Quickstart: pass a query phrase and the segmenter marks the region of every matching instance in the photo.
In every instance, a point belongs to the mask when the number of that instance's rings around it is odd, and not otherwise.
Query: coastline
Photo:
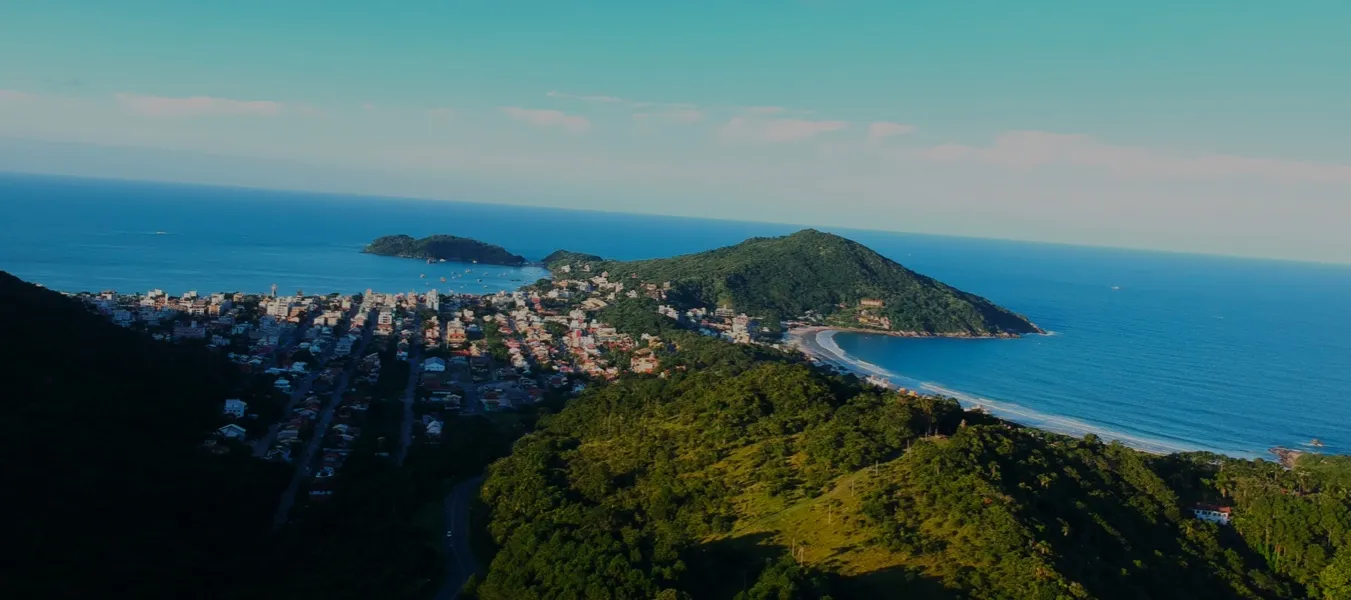
[[[914,338],[939,338],[944,337],[980,339],[972,336],[911,335],[895,335],[891,332],[845,327],[809,326],[791,328],[785,334],[785,344],[796,349],[810,360],[862,378],[873,376],[887,380],[902,388],[920,393],[947,396],[956,399],[965,409],[980,409],[998,418],[1024,426],[1061,435],[1080,437],[1091,433],[1106,441],[1117,441],[1136,450],[1158,455],[1197,451],[1215,451],[1184,442],[1172,443],[1161,440],[1129,435],[1067,417],[1046,414],[1017,405],[970,396],[960,392],[899,375],[879,366],[848,355],[832,340],[836,333],[869,333]],[[1239,458],[1271,458],[1252,452],[1221,452]],[[995,339],[994,335],[985,339]]]

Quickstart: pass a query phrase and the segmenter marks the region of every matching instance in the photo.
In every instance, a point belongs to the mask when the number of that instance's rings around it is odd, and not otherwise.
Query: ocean
[[[1241,456],[1263,456],[1273,445],[1300,448],[1317,437],[1329,452],[1351,452],[1351,313],[1351,267],[825,228],[856,240],[910,268],[1023,313],[1052,334],[1013,340],[913,339],[840,332],[830,340],[853,361],[870,364],[903,385],[949,394],[1020,422],[1074,435],[1091,433],[1153,451],[1206,450]],[[560,248],[627,260],[687,253],[800,229],[784,225],[438,201],[0,174],[0,269],[61,291],[266,291],[275,283],[283,293],[437,290],[481,293],[513,289],[547,275],[540,269],[425,262],[361,254],[360,249],[377,236],[455,234],[499,244],[534,261]]]

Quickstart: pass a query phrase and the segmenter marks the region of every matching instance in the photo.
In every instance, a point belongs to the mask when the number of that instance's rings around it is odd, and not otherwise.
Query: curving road
[[[444,503],[444,520],[449,536],[444,539],[447,563],[446,575],[440,588],[434,596],[435,600],[453,600],[459,596],[460,591],[471,575],[480,572],[470,542],[470,510],[474,497],[483,481],[483,476],[479,475],[456,485],[446,497]]]

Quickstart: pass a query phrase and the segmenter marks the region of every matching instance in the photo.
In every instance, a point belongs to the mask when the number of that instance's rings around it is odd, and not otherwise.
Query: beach
[[[1015,404],[977,397],[938,385],[913,379],[848,354],[835,342],[835,335],[842,333],[861,333],[888,337],[886,332],[819,326],[791,328],[785,335],[786,345],[797,349],[813,361],[862,378],[874,377],[887,380],[901,389],[953,398],[965,409],[980,409],[1004,420],[1054,433],[1076,437],[1092,434],[1106,441],[1116,441],[1138,450],[1158,454],[1193,451],[1199,449],[1184,445],[1124,432],[1063,416],[1047,414]],[[1263,456],[1255,452],[1229,451],[1223,453],[1248,458]]]

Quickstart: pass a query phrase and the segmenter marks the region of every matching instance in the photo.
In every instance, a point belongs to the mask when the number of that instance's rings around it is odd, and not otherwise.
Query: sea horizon
[[[652,213],[565,207],[513,202],[498,202],[423,195],[388,195],[375,193],[304,189],[296,187],[267,187],[236,184],[73,175],[57,173],[21,172],[0,170],[0,184],[6,179],[35,179],[64,180],[99,183],[214,189],[267,194],[292,194],[310,197],[328,197],[338,200],[396,201],[441,203],[474,207],[528,209],[608,216],[641,217],[759,226],[791,228],[789,232],[805,229],[815,229],[837,233],[892,234],[943,239],[994,242],[1069,249],[1086,249],[1231,260],[1303,264],[1351,270],[1351,262],[1256,255],[1246,255],[1128,246],[1102,245],[906,230],[824,225],[785,221],[760,221],[712,216],[695,216],[665,213]],[[537,261],[548,253],[535,257],[525,255],[528,260]]]
[[[1023,314],[1054,335],[1012,340],[910,339],[845,332],[832,338],[846,356],[872,364],[917,388],[1023,413],[1023,422],[1040,421],[1043,429],[1096,433],[1105,439],[1135,440],[1167,449],[1214,451],[1239,456],[1262,456],[1273,446],[1294,447],[1319,437],[1328,452],[1351,452],[1351,436],[1333,425],[1351,420],[1351,406],[1338,400],[1351,385],[1351,329],[1338,300],[1351,294],[1351,268],[1339,264],[818,227],[857,241],[915,271]],[[548,274],[541,269],[422,262],[360,253],[365,244],[382,235],[457,234],[496,244],[535,261],[560,248],[627,261],[684,254],[799,230],[793,225],[422,199],[407,199],[38,175],[0,176],[0,192],[12,214],[0,228],[0,268],[26,280],[65,292],[113,290],[142,293],[148,290],[265,293],[275,283],[281,292],[333,293],[429,291],[484,293],[516,289]]]

